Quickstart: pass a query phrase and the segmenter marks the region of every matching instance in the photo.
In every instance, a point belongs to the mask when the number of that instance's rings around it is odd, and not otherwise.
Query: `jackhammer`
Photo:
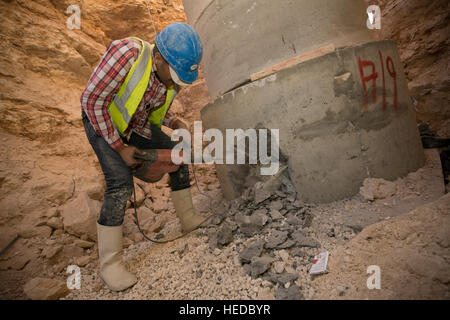
[[[160,180],[165,175],[163,174],[174,172],[178,170],[180,166],[173,163],[172,158],[172,149],[148,149],[142,150],[144,153],[143,155],[135,153],[134,158],[144,161],[139,168],[133,170],[133,176],[147,183],[154,183]],[[136,205],[136,194],[133,183],[134,210],[134,214],[137,226],[144,238],[152,242],[162,244],[174,241],[183,237],[199,228],[204,223],[215,215],[212,214],[204,219],[203,221],[190,231],[186,232],[181,235],[169,240],[158,240],[152,239],[145,234],[141,228],[139,222]],[[195,181],[195,183],[200,194],[209,198],[210,200],[209,206],[211,211],[213,213],[211,203],[213,198],[202,192],[199,188],[194,165],[191,160],[191,165]],[[184,154],[180,151],[180,158]]]

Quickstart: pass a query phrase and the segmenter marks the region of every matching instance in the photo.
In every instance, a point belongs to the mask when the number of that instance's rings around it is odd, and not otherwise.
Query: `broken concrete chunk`
[[[243,224],[249,224],[250,222],[250,217],[242,214],[243,213],[237,213],[235,216],[235,220],[238,225],[241,226]]]
[[[245,235],[248,236],[252,236],[260,231],[263,225],[262,226],[263,219],[260,217],[256,216],[252,218],[248,216],[245,216],[240,213],[236,215],[236,222],[238,223],[240,232]]]
[[[305,218],[303,223],[303,227],[305,227],[306,228],[311,226],[314,218],[312,214],[307,213],[306,215],[305,213]]]
[[[295,241],[297,246],[300,247],[307,247],[316,248],[320,247],[320,243],[314,239],[305,235],[302,231],[295,231],[291,236],[294,241]]]
[[[238,224],[234,221],[230,219],[226,219],[226,223],[227,223],[231,230],[232,231],[233,231],[237,230],[238,226]]]
[[[295,200],[297,201],[294,201],[293,205],[295,206],[293,207],[299,208],[303,208],[305,205],[305,203],[299,200]]]
[[[277,210],[275,210],[271,209],[270,214],[271,218],[274,220],[278,220],[283,218],[283,215]]]
[[[308,256],[309,255],[302,250],[304,249],[299,248],[295,248],[291,250],[291,255],[295,257],[300,257],[307,258]]]
[[[284,192],[280,190],[277,190],[275,193],[278,197],[283,199],[287,197],[288,195]]]
[[[264,184],[261,182],[257,182],[254,187],[254,200],[255,204],[258,204],[262,202],[271,197],[272,193],[264,188]]]
[[[224,224],[220,229],[217,234],[217,243],[220,245],[226,245],[233,241],[233,236],[231,228],[228,224]]]
[[[291,213],[290,213],[285,217],[287,218],[286,221],[288,224],[295,226],[301,225],[302,223],[302,222],[298,217]]]
[[[263,226],[267,223],[268,219],[267,215],[264,213],[262,212],[267,212],[265,209],[263,210],[256,210],[250,217],[250,223],[252,223],[262,227]]]
[[[269,236],[265,245],[265,247],[271,249],[275,248],[279,245],[286,241],[287,237],[288,237],[288,233],[284,231],[273,230],[271,234]]]
[[[277,249],[286,249],[290,248],[296,244],[297,243],[293,240],[289,239],[287,240],[283,243],[277,246]]]
[[[260,256],[263,250],[264,246],[264,241],[262,240],[257,240],[244,249],[239,255],[239,260],[240,258],[241,263],[250,263],[252,259],[252,258]]]
[[[275,298],[278,300],[301,300],[303,299],[303,295],[301,294],[300,289],[297,284],[292,284],[294,285],[289,286],[289,288],[279,287],[275,292]]]
[[[209,247],[211,251],[213,251],[217,248],[218,244],[217,237],[217,230],[214,228],[209,231],[208,240]]]
[[[244,264],[243,267],[244,272],[249,275],[251,275],[251,265],[249,264]]]
[[[252,214],[256,214],[267,215],[267,209],[263,207],[263,208],[255,210],[254,210]]]
[[[286,283],[293,282],[298,279],[298,274],[285,273],[283,274],[277,274],[269,273],[268,277],[267,275],[267,280],[268,280],[275,284],[277,283],[281,285],[282,286],[284,286]]]
[[[276,210],[278,211],[282,209],[283,208],[283,204],[281,200],[276,200],[278,201],[272,201],[269,206],[270,209],[272,210]]]
[[[250,265],[250,275],[254,278],[266,272],[270,267],[273,261],[272,257],[264,256],[262,257],[256,257],[252,258]]]
[[[239,229],[242,234],[248,237],[250,237],[260,232],[262,228],[263,227],[258,224],[252,223],[248,224],[242,224]]]
[[[251,188],[247,188],[243,193],[241,197],[243,198],[241,199],[252,201],[253,199],[254,194],[253,193],[253,189]]]
[[[234,212],[237,213],[245,201],[245,200],[239,197],[231,201],[230,205],[230,209],[229,210]]]

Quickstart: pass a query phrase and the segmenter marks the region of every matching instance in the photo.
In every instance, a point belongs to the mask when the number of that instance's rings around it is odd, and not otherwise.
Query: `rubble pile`
[[[299,287],[295,282],[298,278],[297,265],[310,265],[313,257],[303,250],[307,248],[320,248],[320,244],[306,228],[310,227],[313,217],[310,210],[310,206],[300,201],[296,200],[293,196],[279,190],[273,193],[267,191],[264,183],[258,182],[254,187],[249,189],[239,198],[227,203],[223,203],[216,212],[211,223],[217,225],[208,229],[210,251],[222,248],[237,239],[244,241],[243,247],[239,254],[239,260],[245,272],[253,278],[261,278],[277,286],[275,293],[275,299],[301,299],[302,295]]]

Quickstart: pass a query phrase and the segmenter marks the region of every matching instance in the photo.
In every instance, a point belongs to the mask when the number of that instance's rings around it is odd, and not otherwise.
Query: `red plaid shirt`
[[[108,109],[108,107],[113,97],[119,90],[133,64],[138,57],[141,49],[141,45],[139,41],[132,39],[117,40],[112,42],[88,81],[87,85],[81,96],[81,106],[97,133],[103,137],[113,149],[123,144],[118,131],[113,124]],[[164,104],[166,98],[167,88],[155,75],[156,70],[156,66],[153,62],[152,70],[148,86],[145,93],[124,134],[129,138],[132,132],[151,140],[151,134],[150,125],[148,118],[150,112]],[[176,117],[168,110],[162,125],[172,128]]]

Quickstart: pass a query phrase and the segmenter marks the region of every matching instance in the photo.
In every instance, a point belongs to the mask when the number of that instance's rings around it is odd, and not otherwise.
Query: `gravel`
[[[420,193],[405,192],[410,189],[414,191],[421,184],[421,179],[412,180],[409,176],[404,180],[399,180],[398,185],[409,183],[409,189],[396,188],[402,192],[379,202],[367,202],[359,195],[344,200],[318,205],[305,204],[291,195],[278,190],[274,192],[265,192],[263,184],[258,183],[252,188],[243,193],[242,197],[229,202],[223,200],[211,208],[220,208],[220,214],[214,218],[208,227],[198,230],[183,238],[165,245],[156,245],[145,242],[132,243],[125,251],[125,259],[131,270],[137,274],[139,281],[134,287],[121,293],[113,293],[105,287],[96,274],[97,261],[92,261],[85,267],[81,268],[83,277],[81,290],[73,290],[65,299],[252,299],[310,299],[314,296],[313,279],[308,272],[312,265],[314,256],[325,250],[329,251],[331,256],[337,247],[342,247],[358,234],[366,225],[385,219],[389,208],[396,208],[395,202],[410,202],[412,196],[420,200]],[[169,237],[180,230],[179,221],[175,219],[165,224],[160,233]]]

